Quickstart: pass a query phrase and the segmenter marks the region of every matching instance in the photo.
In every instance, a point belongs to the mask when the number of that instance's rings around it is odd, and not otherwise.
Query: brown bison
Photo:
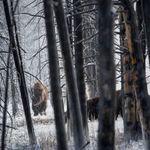
[[[40,113],[42,116],[43,114],[46,115],[47,102],[48,96],[48,91],[47,87],[45,87],[43,83],[39,80],[37,80],[34,84],[33,88],[31,89],[31,93],[30,93],[32,101],[32,108],[34,112],[34,116],[36,116]]]
[[[87,101],[87,111],[89,120],[93,120],[98,119],[98,113],[99,105],[98,107],[99,103],[98,105],[99,99],[98,95],[97,97],[94,97],[88,100]],[[115,116],[117,120],[118,115],[121,114],[119,115],[123,116],[122,113],[122,97],[121,90],[117,90],[116,93],[116,116]]]

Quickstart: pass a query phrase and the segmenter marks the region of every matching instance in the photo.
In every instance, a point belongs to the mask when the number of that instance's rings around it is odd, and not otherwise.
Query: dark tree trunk
[[[84,145],[84,141],[83,126],[81,115],[81,112],[79,100],[79,96],[77,88],[77,84],[75,76],[75,73],[72,60],[70,42],[68,33],[66,20],[63,8],[62,1],[60,0],[55,0],[56,4],[56,6],[54,2],[54,7],[56,18],[57,23],[58,27],[58,31],[60,39],[61,48],[64,61],[65,71],[67,83],[69,93],[70,101],[70,112],[72,117],[73,127],[74,142],[75,148],[77,150],[81,149]]]
[[[112,8],[112,1],[108,0],[102,1],[104,0],[99,0],[98,3],[98,12],[99,32],[99,57],[100,77],[100,91],[99,112],[99,116],[98,137],[98,150],[106,150],[104,149],[114,150],[114,131],[115,133],[114,126],[115,106],[115,83],[116,85],[115,76],[114,53],[113,44],[113,18],[111,10]]]
[[[72,21],[73,23],[72,18],[74,17],[72,17],[70,12],[69,12],[72,8],[72,0],[66,0],[67,8],[68,11],[66,12],[68,16],[66,19],[67,19],[67,23],[68,27],[69,36],[71,47],[72,51],[73,50],[72,46],[73,42],[73,38],[72,34],[73,32]],[[70,99],[68,91],[68,87],[67,86],[69,85],[66,85],[66,93],[67,107],[67,115],[66,113],[67,117],[66,119],[67,123],[67,130],[68,140],[70,140],[70,136],[71,138],[73,132],[72,129],[72,125],[70,113],[69,106],[69,101],[70,103],[69,99]],[[65,69],[65,65],[63,62],[64,67]]]
[[[82,18],[80,14],[81,11],[80,9],[77,9],[76,13],[80,13],[79,14],[74,16],[74,33],[75,39],[74,37],[75,47],[74,45],[75,51],[75,63],[76,71],[77,83],[79,95],[80,104],[81,108],[82,118],[83,124],[83,128],[85,136],[88,142],[89,140],[88,130],[87,115],[86,105],[85,90],[84,74],[83,61],[83,46],[81,40],[82,42]],[[81,2],[77,0],[73,0],[74,6],[74,8],[79,7],[81,6]]]
[[[31,116],[30,110],[29,101],[27,90],[25,79],[24,75],[23,68],[22,64],[20,60],[21,60],[21,56],[19,56],[16,46],[15,40],[14,38],[13,29],[10,17],[9,8],[7,1],[8,0],[3,0],[4,9],[7,23],[9,35],[10,39],[11,47],[14,59],[17,72],[19,85],[20,87],[21,96],[24,110],[26,119],[28,132],[29,138],[30,143],[32,144],[36,144],[36,139],[33,127]]]
[[[16,92],[14,80],[13,66],[13,65],[12,61],[10,64],[11,72],[10,70],[11,80],[11,87],[12,101],[12,113],[13,117],[15,117],[18,111],[18,106],[17,102],[16,98],[17,100],[16,96]],[[11,62],[11,59],[10,60]]]
[[[54,110],[55,119],[56,127],[57,138],[58,144],[58,150],[67,150],[67,143],[66,138],[65,125],[63,112],[62,105],[62,98],[60,90],[60,85],[59,74],[58,69],[59,71],[58,60],[58,56],[56,47],[55,30],[53,16],[53,12],[52,5],[53,1],[51,0],[44,0],[44,1],[45,21],[47,34],[48,52],[48,54],[50,70],[51,84],[52,98]]]
[[[143,11],[141,1],[142,0],[138,0],[136,6],[137,18],[138,26],[139,34],[140,42],[141,50],[143,54],[143,57],[144,67],[146,67],[145,60],[146,62],[146,43],[145,28],[144,24]]]
[[[148,52],[149,60],[149,65],[150,63],[150,1],[148,0],[141,0],[143,11],[144,20],[145,24],[145,31],[147,43]]]

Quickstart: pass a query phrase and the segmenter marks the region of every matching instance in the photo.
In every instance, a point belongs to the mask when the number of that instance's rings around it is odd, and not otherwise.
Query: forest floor
[[[7,150],[33,150],[57,150],[56,133],[54,121],[53,109],[49,104],[47,110],[47,115],[45,116],[38,116],[34,117],[31,109],[32,118],[34,125],[34,129],[37,140],[37,145],[33,148],[29,145],[29,141],[28,136],[24,115],[16,117],[13,122],[15,129],[11,130],[9,129],[7,136],[7,140],[6,144],[7,146]],[[115,149],[118,150],[144,150],[144,148],[143,141],[131,141],[127,144],[124,139],[123,122],[122,118],[119,116],[117,120],[115,122]],[[97,137],[98,121],[96,120],[94,121],[89,121],[88,123],[89,131],[90,143],[86,146],[86,150],[96,150],[97,148]],[[74,150],[73,142],[72,138],[67,142],[68,144],[68,150]],[[66,129],[67,131],[67,127],[66,125]]]

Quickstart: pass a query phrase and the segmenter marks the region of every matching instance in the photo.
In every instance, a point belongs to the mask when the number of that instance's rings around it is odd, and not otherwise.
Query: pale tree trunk
[[[58,150],[67,150],[67,144],[65,128],[64,115],[62,104],[62,97],[60,87],[59,72],[58,57],[56,45],[55,33],[55,29],[53,17],[53,10],[52,5],[53,1],[51,0],[46,0],[42,1],[44,2],[45,20],[47,37],[48,49],[48,55],[50,71],[50,79],[52,95],[52,99],[54,111],[55,120],[57,137],[58,145]]]
[[[86,78],[86,93],[87,91],[88,98],[94,97],[95,95],[99,94],[99,92],[97,88],[98,87],[96,81],[97,83],[97,76],[96,55],[96,50],[95,45],[99,42],[97,41],[92,39],[96,39],[96,35],[95,36],[88,39],[91,35],[95,34],[94,32],[97,31],[97,26],[94,24],[90,23],[91,20],[86,18],[90,16],[91,15],[87,14],[83,14],[83,27],[84,25],[83,32],[83,38],[84,40],[87,39],[84,43],[85,50],[84,51],[85,70]],[[89,0],[84,3],[88,5],[86,7],[82,7],[84,8],[83,11],[87,11],[91,10],[95,8],[95,5],[91,5],[89,4],[95,2],[95,0]],[[94,14],[94,10],[91,16],[96,20],[97,15],[97,13]],[[93,31],[93,26],[96,29]],[[96,21],[94,22],[98,23]]]
[[[10,65],[9,67],[10,63],[10,58],[11,50],[10,52],[11,48],[9,48],[7,60],[7,65],[6,63],[7,67],[6,65],[7,70],[6,71],[6,79],[5,90],[4,101],[5,99],[4,103],[5,101],[4,105],[3,114],[2,123],[2,127],[1,131],[2,129],[1,138],[1,148],[4,149],[6,148],[6,133],[7,135],[6,131],[7,115],[8,99],[8,95],[9,81],[9,71],[10,73],[9,69]]]
[[[54,7],[57,24],[61,47],[63,58],[65,69],[66,78],[69,94],[70,100],[70,113],[72,118],[73,128],[74,143],[75,149],[76,150],[82,149],[84,147],[85,143],[83,131],[83,123],[82,121],[81,112],[79,100],[79,96],[77,86],[77,82],[75,76],[74,66],[73,65],[71,53],[71,49],[68,32],[66,19],[63,8],[62,1],[60,0],[55,0]]]
[[[112,1],[108,0],[102,1],[104,0],[99,0],[98,3],[98,12],[99,32],[99,57],[100,77],[99,81],[100,80],[99,84],[100,88],[100,92],[99,111],[99,115],[98,136],[98,150],[104,150],[106,149],[113,150],[115,149],[114,144],[114,134],[115,130],[114,126],[115,106],[115,88],[116,83],[115,78],[115,69],[114,58],[113,37],[113,18],[111,10],[112,8]]]

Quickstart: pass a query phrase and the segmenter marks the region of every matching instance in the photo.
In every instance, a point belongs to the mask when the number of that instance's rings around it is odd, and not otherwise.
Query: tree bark
[[[112,1],[108,0],[102,1],[104,0],[99,0],[98,3],[98,12],[99,32],[99,57],[100,77],[100,85],[99,83],[100,88],[100,92],[99,111],[99,115],[98,136],[98,150],[103,150],[105,149],[114,150],[114,135],[115,131],[114,126],[115,106],[115,87],[116,83],[115,78],[115,68],[114,59],[113,38],[113,18],[111,10],[112,8]]]
[[[150,8],[149,10],[150,6],[150,1],[148,0],[141,0],[141,2],[143,10],[143,14],[145,25],[145,31],[147,43],[148,54],[149,58],[149,65],[150,63]]]
[[[145,29],[144,22],[143,11],[141,1],[143,0],[138,0],[136,4],[137,19],[139,34],[140,42],[141,50],[143,54],[144,67],[146,67],[145,60],[146,62],[146,42]]]
[[[11,50],[9,46],[9,49],[7,61],[7,65],[6,78],[5,93],[5,100],[3,112],[3,115],[2,128],[1,143],[1,148],[4,149],[6,148],[6,140],[5,142],[6,134],[6,129],[7,115],[8,100],[8,95],[9,81],[9,71],[10,73],[9,69],[10,65],[9,67],[10,63],[10,53],[11,55],[10,50]]]
[[[123,116],[124,124],[124,134],[126,141],[135,140],[139,139],[138,134],[137,128],[136,128],[138,124],[138,118],[135,117],[138,115],[136,107],[135,92],[133,85],[133,74],[131,61],[133,60],[131,59],[132,49],[127,45],[131,42],[128,41],[130,40],[128,36],[128,38],[126,38],[126,34],[128,34],[129,35],[131,31],[127,24],[125,24],[123,23],[128,21],[124,19],[128,17],[121,13],[120,16],[120,25],[121,23],[120,29],[121,35],[120,40],[123,53],[122,57],[123,69],[124,74],[123,77],[124,94],[123,101],[123,110],[124,118]]]
[[[80,104],[81,108],[82,118],[83,124],[83,128],[86,140],[89,141],[88,127],[87,116],[87,112],[86,105],[87,107],[85,95],[85,87],[84,76],[84,72],[83,63],[84,65],[83,58],[83,47],[82,42],[81,42],[83,38],[82,37],[82,19],[81,14],[79,14],[74,16],[74,32],[75,38],[74,36],[75,47],[74,45],[75,51],[75,65],[76,71],[77,83],[79,95]],[[81,2],[77,0],[73,0],[74,8],[79,7],[81,6]],[[82,11],[78,9],[77,9],[76,13],[80,13]],[[75,43],[80,42],[77,44]]]
[[[79,96],[77,88],[77,82],[75,77],[75,73],[72,60],[70,42],[68,33],[66,20],[63,8],[62,1],[60,0],[55,0],[54,7],[56,18],[57,23],[58,27],[58,31],[60,39],[61,48],[64,61],[65,71],[67,83],[69,93],[70,101],[70,112],[72,116],[73,126],[73,132],[75,149],[78,150],[83,148],[84,144],[84,143],[83,124],[81,116],[81,112],[79,100]]]
[[[54,111],[56,127],[57,138],[58,144],[58,150],[67,150],[67,144],[65,128],[64,116],[62,106],[62,98],[60,88],[59,71],[58,73],[59,68],[58,63],[58,56],[57,52],[55,34],[55,30],[53,16],[53,12],[52,5],[53,1],[51,0],[43,0],[44,4],[45,20],[47,37],[48,49],[48,55],[50,71],[51,83],[52,98]]]
[[[137,109],[139,114],[142,127],[143,136],[145,144],[145,149],[150,149],[150,126],[149,122],[150,118],[150,103],[148,94],[146,81],[145,76],[144,64],[143,59],[143,54],[140,48],[140,42],[138,42],[139,33],[138,32],[138,27],[136,21],[136,15],[134,9],[132,5],[129,5],[130,1],[128,0],[123,0],[124,5],[124,9],[127,10],[122,14],[126,15],[124,19],[125,19],[126,25],[125,23],[126,28],[127,39],[129,48],[129,50],[131,53],[131,62],[133,69],[133,82],[134,88],[136,92],[136,103]],[[130,30],[130,32],[127,31],[128,30]]]

